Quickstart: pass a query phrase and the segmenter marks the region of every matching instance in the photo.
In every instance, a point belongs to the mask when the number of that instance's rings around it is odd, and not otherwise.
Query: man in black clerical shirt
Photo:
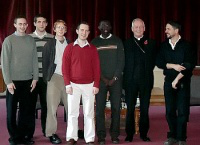
[[[127,105],[126,126],[125,128],[127,136],[124,141],[132,142],[135,131],[135,126],[134,122],[135,122],[134,114],[137,97],[139,97],[140,101],[140,120],[139,124],[140,138],[144,141],[150,141],[150,139],[147,135],[149,128],[149,114],[148,116],[151,92],[153,85],[153,71],[155,64],[155,58],[156,44],[154,40],[150,39],[144,35],[145,27],[144,20],[137,18],[132,21],[132,26],[131,28],[134,36],[125,41],[124,45],[125,57],[124,80],[125,97]]]

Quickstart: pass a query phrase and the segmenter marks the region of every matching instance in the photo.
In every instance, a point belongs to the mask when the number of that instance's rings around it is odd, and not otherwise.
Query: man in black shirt
[[[160,51],[156,62],[158,67],[164,70],[165,79],[164,86],[164,90],[166,109],[166,117],[169,127],[169,131],[167,137],[168,138],[164,145],[173,145],[177,143],[177,141],[179,145],[186,145],[186,141],[187,135],[186,137],[187,124],[189,116],[190,91],[190,82],[192,74],[192,71],[195,65],[194,60],[194,56],[191,49],[189,43],[182,39],[179,34],[180,28],[181,30],[181,25],[174,21],[171,21],[167,23],[165,32],[168,39],[162,43]]]

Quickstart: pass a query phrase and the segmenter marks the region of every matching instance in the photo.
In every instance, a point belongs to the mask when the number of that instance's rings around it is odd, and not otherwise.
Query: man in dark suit
[[[135,127],[134,123],[135,121],[134,114],[137,97],[139,96],[140,100],[140,120],[139,124],[140,138],[144,141],[150,141],[150,139],[147,135],[149,128],[149,116],[148,114],[149,110],[149,106],[151,94],[151,91],[153,87],[153,71],[155,64],[155,58],[156,44],[154,40],[148,38],[148,37],[144,36],[145,26],[145,25],[142,19],[137,18],[132,21],[132,27],[131,27],[134,37],[130,38],[126,40],[124,45],[125,51],[125,59],[124,80],[124,84],[126,101],[127,105],[126,126],[125,131],[126,129],[127,138],[126,136],[125,141],[132,142],[134,133],[135,133]]]

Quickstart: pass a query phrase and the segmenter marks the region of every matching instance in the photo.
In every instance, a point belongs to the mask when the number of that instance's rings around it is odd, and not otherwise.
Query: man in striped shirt
[[[31,34],[30,34],[34,39],[36,43],[38,60],[39,76],[39,78],[36,89],[34,91],[35,103],[34,105],[36,106],[37,99],[39,95],[41,107],[41,119],[42,131],[45,137],[46,118],[47,116],[47,107],[46,96],[47,84],[43,81],[42,68],[42,52],[43,48],[46,43],[47,42],[54,37],[53,35],[46,32],[47,21],[46,17],[40,14],[39,14],[34,17],[34,26],[36,27],[35,31]]]

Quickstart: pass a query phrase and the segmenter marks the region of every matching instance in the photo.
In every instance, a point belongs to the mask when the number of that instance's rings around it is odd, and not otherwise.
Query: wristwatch
[[[113,78],[116,82],[118,79],[118,77],[113,77]]]

